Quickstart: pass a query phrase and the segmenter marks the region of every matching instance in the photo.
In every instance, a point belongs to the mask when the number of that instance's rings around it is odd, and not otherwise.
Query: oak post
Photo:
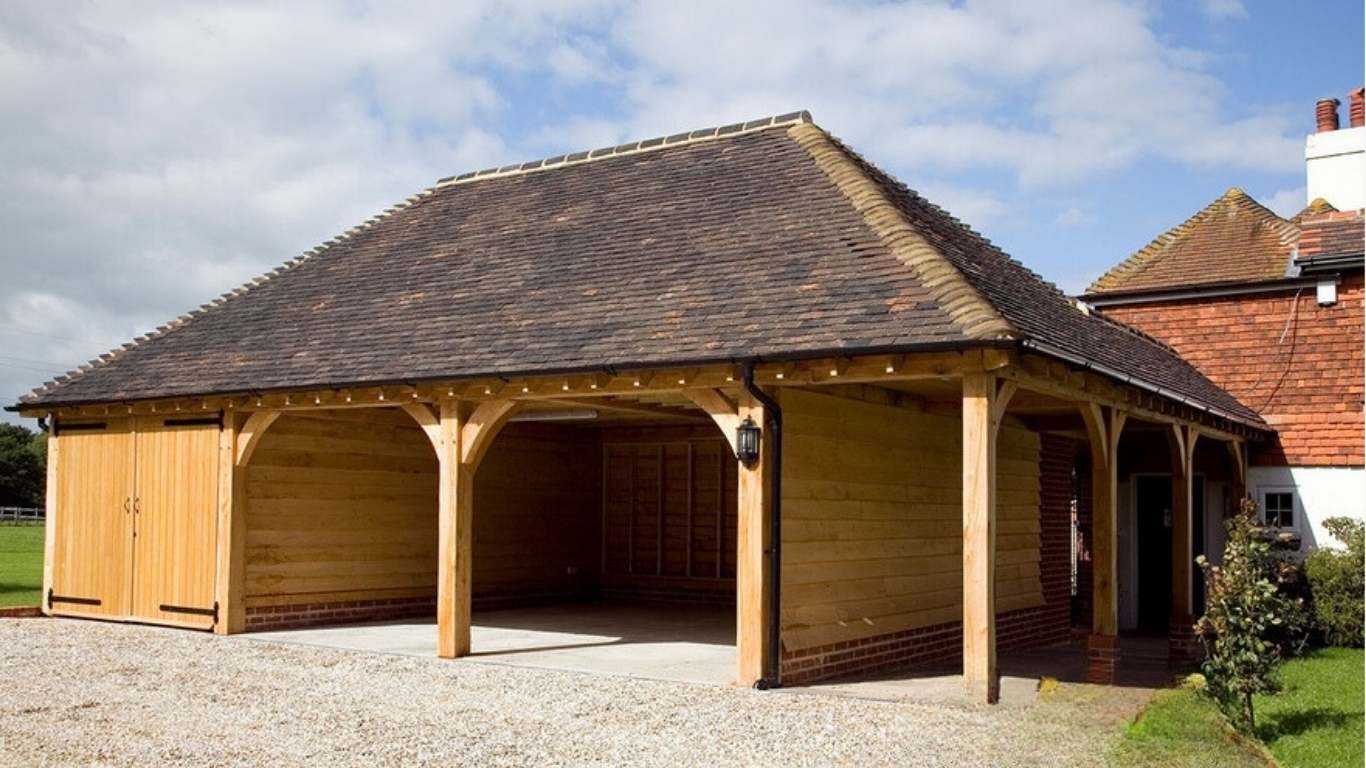
[[[761,439],[760,459],[750,467],[738,466],[737,570],[736,575],[737,602],[736,639],[737,667],[736,685],[749,687],[761,679],[766,668],[766,639],[769,633],[769,587],[767,550],[769,546],[769,473],[771,450],[771,439]],[[738,408],[738,419],[750,418],[757,424],[766,424],[764,408],[747,397]],[[780,649],[771,649],[775,653],[780,653]]]
[[[1127,415],[1121,411],[1092,404],[1083,404],[1081,410],[1088,433],[1092,456],[1093,516],[1093,628],[1088,643],[1088,681],[1107,685],[1113,682],[1119,651],[1117,633],[1118,618],[1117,583],[1117,515],[1116,502],[1119,441]]]
[[[996,448],[997,436],[1006,406],[1016,386],[1010,381],[998,390],[998,379],[989,373],[970,373],[963,376],[962,409],[963,643],[963,682],[973,700],[994,704],[999,698],[999,672],[997,664],[995,592],[996,528]]]
[[[1188,426],[1172,425],[1169,435],[1172,457],[1172,579],[1171,612],[1169,626],[1169,660],[1178,665],[1190,662],[1195,657],[1194,616],[1194,552],[1193,487],[1195,446],[1199,438],[1199,432]]]
[[[438,447],[439,479],[438,570],[437,593],[438,657],[454,658],[468,654],[470,648],[472,531],[472,484],[461,458],[461,437],[467,417],[463,404],[455,401],[441,402],[439,415],[440,441]]]
[[[215,599],[219,613],[212,629],[217,634],[233,634],[243,631],[245,623],[245,609],[243,604],[244,566],[245,509],[244,468],[240,468],[237,459],[238,422],[235,414],[225,412],[223,426],[219,433],[218,453],[215,582]]]
[[[43,580],[40,600],[42,613],[51,616],[51,607],[47,599],[53,588],[54,561],[56,549],[56,527],[60,522],[57,515],[59,490],[58,467],[60,459],[59,439],[57,433],[57,416],[50,415],[47,442],[47,455],[45,501]]]

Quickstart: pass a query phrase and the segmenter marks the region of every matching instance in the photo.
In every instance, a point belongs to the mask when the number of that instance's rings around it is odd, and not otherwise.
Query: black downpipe
[[[746,391],[763,406],[771,441],[770,546],[766,553],[770,560],[770,605],[767,672],[754,686],[759,689],[777,688],[780,684],[781,644],[780,607],[781,577],[781,500],[782,436],[782,412],[777,402],[755,385],[753,377],[753,363],[746,363],[743,370],[743,384]]]

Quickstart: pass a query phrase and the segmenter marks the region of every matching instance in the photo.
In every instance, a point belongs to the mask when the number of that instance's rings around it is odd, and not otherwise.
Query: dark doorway
[[[1170,476],[1141,476],[1136,476],[1135,518],[1137,531],[1138,595],[1138,629],[1148,632],[1167,632],[1171,605],[1171,559],[1172,485]]]

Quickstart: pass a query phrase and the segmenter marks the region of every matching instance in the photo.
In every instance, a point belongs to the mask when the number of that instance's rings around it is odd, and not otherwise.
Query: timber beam
[[[647,397],[701,389],[719,390],[734,400],[740,392],[738,365],[714,365],[683,368],[617,370],[565,375],[498,377],[376,386],[302,389],[288,392],[244,393],[71,406],[23,406],[19,413],[35,418],[53,413],[70,417],[173,414],[203,412],[282,411],[433,404],[449,401],[521,400],[542,401],[571,398],[580,401],[616,396]],[[1105,377],[1041,355],[994,348],[979,348],[960,351],[827,357],[756,364],[755,381],[764,386],[893,385],[902,382],[947,380],[977,373],[991,373],[1016,384],[1025,392],[1070,402],[1120,408],[1142,419],[1169,424],[1195,424],[1208,436],[1222,441],[1256,439],[1262,434],[1255,428],[1200,409],[1177,399]]]

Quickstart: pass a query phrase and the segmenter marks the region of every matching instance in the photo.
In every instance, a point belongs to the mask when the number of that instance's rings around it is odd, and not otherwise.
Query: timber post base
[[[1088,637],[1087,652],[1088,657],[1087,674],[1087,682],[1095,684],[1110,685],[1114,683],[1116,667],[1119,659],[1119,638],[1114,635],[1103,635],[1093,634]]]
[[[1168,663],[1171,668],[1185,668],[1195,666],[1203,657],[1203,649],[1195,632],[1194,618],[1189,615],[1172,617],[1169,627],[1168,638]]]

